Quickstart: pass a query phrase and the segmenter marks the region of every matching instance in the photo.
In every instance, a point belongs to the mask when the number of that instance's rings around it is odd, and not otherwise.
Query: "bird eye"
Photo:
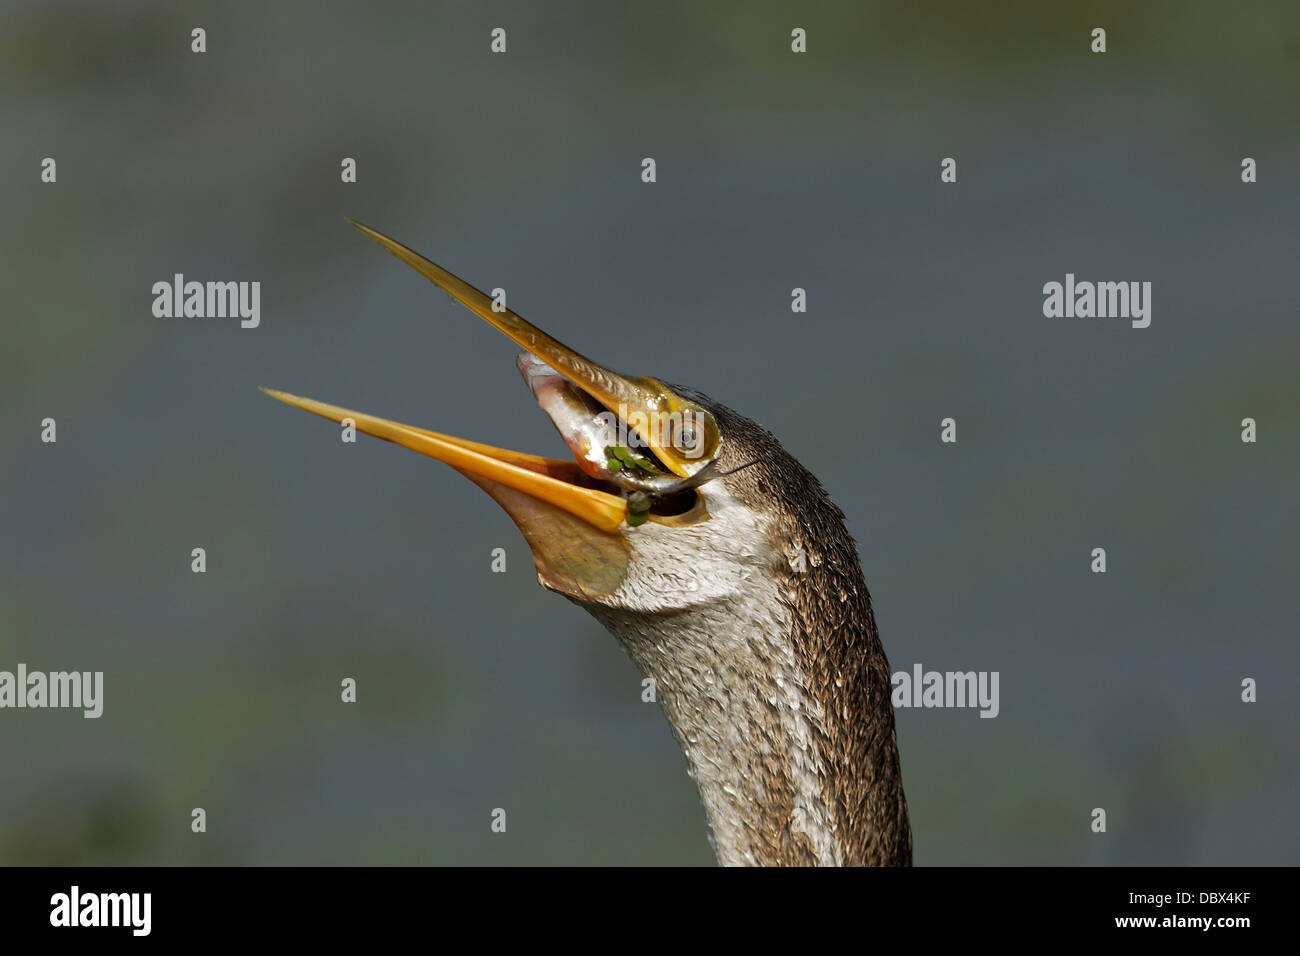
[[[664,449],[675,455],[678,463],[690,462],[701,463],[716,457],[721,437],[713,417],[707,410],[692,404],[674,409],[661,434],[667,439]]]

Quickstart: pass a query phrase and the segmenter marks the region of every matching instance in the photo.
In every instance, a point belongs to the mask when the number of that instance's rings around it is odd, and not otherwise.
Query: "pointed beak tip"
[[[554,477],[554,467],[567,464],[468,441],[322,402],[259,386],[259,390],[288,405],[337,423],[351,419],[357,431],[410,449],[449,465],[468,477],[511,489],[567,512],[606,532],[614,532],[626,518],[626,503],[621,497]]]
[[[383,248],[393,252],[393,246],[398,246],[399,244],[380,233],[357,220],[345,216],[344,218],[347,223],[368,238],[375,242]]]

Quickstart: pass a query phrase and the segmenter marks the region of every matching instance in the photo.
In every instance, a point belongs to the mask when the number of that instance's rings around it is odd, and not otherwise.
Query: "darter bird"
[[[511,516],[531,548],[540,584],[582,606],[616,637],[653,685],[699,790],[717,859],[723,865],[911,865],[911,834],[898,757],[889,672],[854,542],[822,485],[763,428],[693,389],[615,373],[584,358],[454,275],[371,228],[352,225],[526,350],[516,362],[530,389],[572,452],[573,460],[557,460],[501,449],[268,389],[267,393],[286,403],[445,462],[486,491]]]

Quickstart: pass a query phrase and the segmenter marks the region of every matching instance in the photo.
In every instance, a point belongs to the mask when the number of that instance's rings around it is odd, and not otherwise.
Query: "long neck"
[[[899,767],[888,670],[855,552],[800,543],[804,556],[789,555],[789,565],[754,580],[742,599],[659,618],[591,605],[587,608],[618,637],[647,676],[655,679],[657,697],[685,754],[688,771],[698,785],[719,862],[725,865],[910,865],[911,838]]]

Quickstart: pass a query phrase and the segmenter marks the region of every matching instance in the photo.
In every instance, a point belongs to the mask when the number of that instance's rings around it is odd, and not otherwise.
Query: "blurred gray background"
[[[0,711],[0,863],[710,864],[702,810],[661,712],[639,700],[639,675],[611,637],[575,606],[538,588],[525,543],[504,513],[453,470],[382,442],[339,443],[337,428],[263,397],[262,384],[508,447],[562,456],[563,446],[516,376],[511,344],[343,223],[351,215],[397,237],[481,287],[505,286],[515,310],[612,368],[694,385],[767,426],[825,483],[849,517],[893,669],[1000,670],[1001,716],[982,721],[973,710],[899,711],[899,736],[918,864],[1294,864],[1300,856],[1295,552],[1300,388],[1296,288],[1300,10],[1294,3],[374,3],[8,3],[0,16],[3,338],[0,354],[0,668],[104,670],[106,714],[96,722],[71,711]],[[197,280],[261,280],[263,322],[153,318],[151,285],[178,272]],[[1042,317],[1042,284],[1077,277],[1153,282],[1153,324]],[[958,445],[939,444],[943,416],[959,420]],[[343,675],[359,680],[357,705],[338,702]],[[489,54],[489,30],[508,30],[508,54]],[[1108,29],[1108,54],[1088,52],[1092,27]],[[1109,573],[1089,573],[1091,548],[1108,549]],[[792,287],[808,289],[808,315],[789,312]],[[1241,157],[1259,161],[1259,183],[1240,183]],[[958,184],[938,182],[944,156],[958,159]],[[342,157],[358,159],[358,184],[339,182]],[[1094,806],[1108,809],[1109,833],[1088,831]],[[792,27],[808,30],[808,54],[789,52]],[[1245,676],[1259,680],[1258,704],[1238,701]],[[190,549],[207,548],[208,573],[190,573]],[[57,158],[57,185],[38,181],[43,157]],[[1258,419],[1258,444],[1238,440],[1244,416]],[[508,549],[509,573],[489,572],[494,547]],[[207,29],[208,53],[190,53],[192,27]],[[194,806],[208,810],[208,833],[190,834]],[[44,417],[58,420],[58,444],[39,442]],[[658,160],[658,183],[640,182],[642,157]],[[508,810],[508,833],[488,831],[494,807]]]

